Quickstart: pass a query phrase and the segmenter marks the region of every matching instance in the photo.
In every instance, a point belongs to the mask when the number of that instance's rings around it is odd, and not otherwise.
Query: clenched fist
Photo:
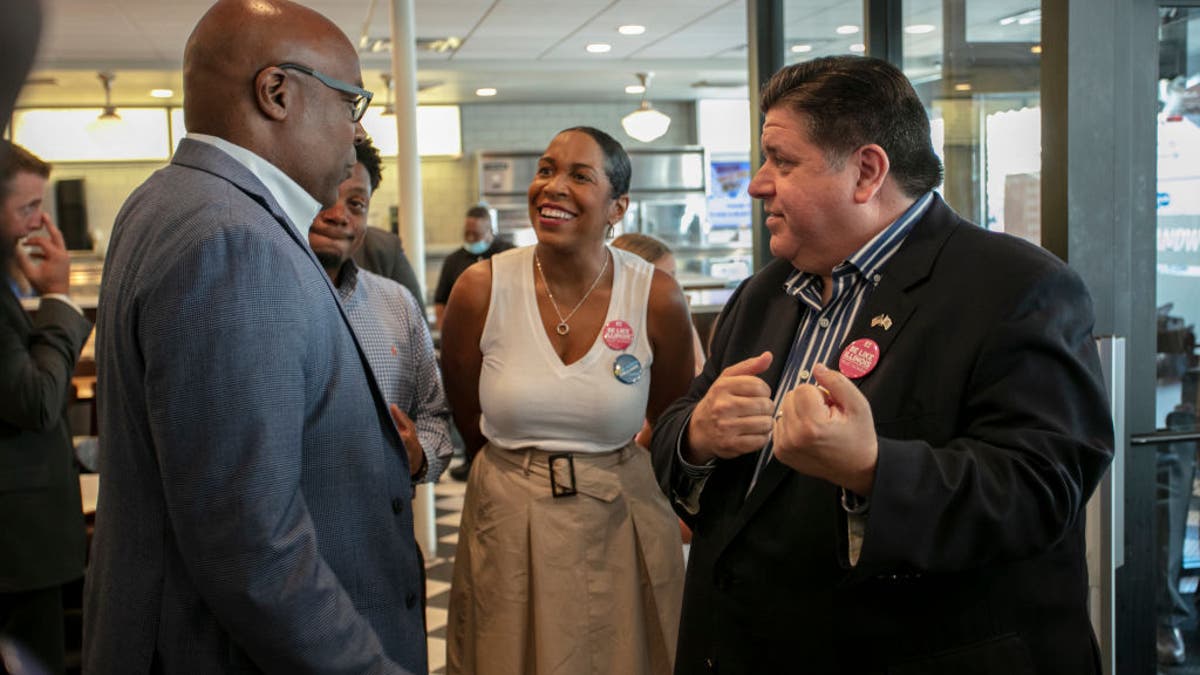
[[[823,479],[865,497],[871,494],[878,454],[878,444],[869,402],[852,382],[840,373],[819,364],[812,370],[818,385],[801,384],[785,394],[774,422],[773,439],[773,454],[779,461],[801,473]]]

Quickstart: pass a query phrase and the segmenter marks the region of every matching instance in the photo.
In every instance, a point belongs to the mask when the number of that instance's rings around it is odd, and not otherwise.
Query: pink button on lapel
[[[847,377],[851,379],[858,379],[870,373],[878,363],[880,354],[879,346],[874,340],[863,338],[854,341],[844,349],[839,359],[839,370]]]

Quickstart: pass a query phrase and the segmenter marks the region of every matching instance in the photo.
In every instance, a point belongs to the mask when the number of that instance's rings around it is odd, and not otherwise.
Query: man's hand
[[[819,364],[812,370],[818,385],[802,384],[785,394],[774,422],[773,454],[779,461],[801,473],[823,479],[866,497],[871,493],[878,454],[878,444],[869,402],[851,381],[840,373]]]
[[[714,458],[728,459],[759,450],[765,445],[772,427],[773,404],[769,385],[757,376],[768,368],[773,360],[770,351],[732,365],[723,370],[693,411],[687,431],[688,451],[684,458],[691,463],[702,464]]]
[[[15,257],[19,268],[35,291],[40,295],[54,294],[69,294],[69,257],[62,234],[44,211],[41,215],[42,226],[46,229],[49,236],[29,237],[16,246]],[[38,259],[41,263],[35,263],[34,259]],[[26,251],[27,246],[33,251]]]
[[[415,477],[421,473],[425,460],[424,452],[418,437],[414,422],[395,404],[390,404],[389,408],[392,418],[395,423],[403,441],[407,452],[411,475]]]

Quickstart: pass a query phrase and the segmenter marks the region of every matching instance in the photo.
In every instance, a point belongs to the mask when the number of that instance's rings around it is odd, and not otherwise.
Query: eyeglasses
[[[373,93],[367,90],[329,76],[305,66],[293,63],[286,63],[276,66],[281,69],[298,71],[314,77],[327,87],[343,93],[352,95],[355,97],[352,103],[352,121],[358,123],[363,116],[373,97]]]

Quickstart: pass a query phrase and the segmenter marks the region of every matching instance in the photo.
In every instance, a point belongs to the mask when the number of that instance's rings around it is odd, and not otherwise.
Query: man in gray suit
[[[285,0],[220,0],[199,20],[184,53],[185,122],[189,132],[169,166],[152,175],[125,203],[113,228],[101,289],[97,345],[101,440],[99,505],[85,600],[84,672],[93,673],[373,673],[427,671],[417,556],[410,509],[411,485],[407,455],[328,278],[307,244],[307,229],[321,206],[335,203],[339,185],[356,163],[353,144],[365,136],[358,122],[367,103],[355,50],[343,33],[321,15]]]

